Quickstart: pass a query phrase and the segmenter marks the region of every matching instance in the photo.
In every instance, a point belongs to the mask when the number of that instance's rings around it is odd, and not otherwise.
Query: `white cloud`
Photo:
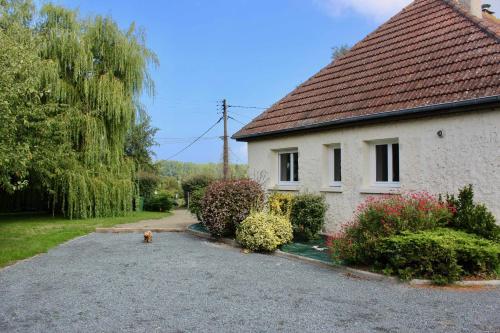
[[[331,15],[338,16],[342,15],[347,11],[354,11],[358,13],[371,18],[378,22],[386,20],[412,2],[412,0],[358,0],[314,0]]]

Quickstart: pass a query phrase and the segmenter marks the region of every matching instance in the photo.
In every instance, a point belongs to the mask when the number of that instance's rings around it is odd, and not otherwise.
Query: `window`
[[[380,144],[374,144],[374,162],[375,166],[374,171],[375,177],[374,177],[376,185],[391,185],[398,186],[400,181],[399,158],[399,143],[382,143]]]
[[[297,151],[289,151],[285,152],[279,152],[279,182],[282,184],[286,184],[297,183],[299,180],[299,176],[298,174],[299,170],[299,166],[298,162],[299,156]]]
[[[341,148],[339,144],[335,144],[337,145],[332,145],[330,148],[330,178],[331,186],[341,186],[342,176],[341,165],[342,167],[341,159],[342,155],[341,152]]]

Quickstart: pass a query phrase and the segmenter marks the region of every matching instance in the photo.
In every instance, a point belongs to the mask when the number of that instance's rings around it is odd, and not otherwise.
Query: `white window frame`
[[[328,146],[329,150],[329,168],[328,166],[329,174],[329,185],[332,187],[341,187],[342,185],[342,172],[343,156],[342,145],[338,143],[339,144],[332,144]],[[334,151],[336,149],[340,149],[341,161],[341,181],[335,181],[334,178],[335,174],[335,170]]]
[[[396,144],[400,145],[398,139],[388,139],[386,140],[380,140],[371,142],[371,147],[370,167],[371,171],[372,185],[376,187],[382,187],[399,188],[401,183],[401,165],[400,168],[400,181],[393,181],[393,158],[392,145]],[[388,157],[388,182],[380,181],[376,181],[376,170],[377,166],[376,159],[376,145],[388,145],[388,152],[387,150]],[[401,161],[400,154],[399,155],[399,166]]]
[[[282,150],[278,151],[278,183],[279,185],[288,186],[294,186],[299,184],[300,180],[300,174],[298,174],[298,181],[294,181],[293,179],[294,171],[294,155],[292,154],[296,153],[299,154],[298,149],[288,149],[286,150]],[[291,181],[281,181],[281,155],[285,155],[283,154],[290,154],[290,177]],[[300,163],[300,158],[299,161]],[[300,170],[300,165],[299,168]]]

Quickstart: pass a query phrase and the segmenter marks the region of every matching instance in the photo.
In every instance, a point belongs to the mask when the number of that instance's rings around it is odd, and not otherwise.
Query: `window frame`
[[[342,187],[342,163],[343,158],[342,145],[339,143],[335,144],[331,144],[328,146],[329,152],[329,162],[328,168],[329,186],[332,187]],[[339,181],[335,181],[335,152],[336,148],[340,150],[340,176],[341,180]]]
[[[372,185],[376,187],[380,187],[399,188],[401,185],[400,150],[400,145],[398,139],[390,139],[386,140],[380,140],[371,142],[371,152],[370,165],[371,173]],[[388,181],[377,181],[377,166],[376,147],[382,145],[387,145],[387,176]],[[393,162],[393,147],[394,143],[398,145],[399,152],[398,156],[399,176],[399,181],[394,181]]]
[[[280,150],[277,152],[278,158],[278,185],[289,186],[294,186],[299,184],[300,182],[300,175],[297,171],[297,176],[298,180],[296,181],[293,180],[294,176],[295,169],[294,162],[294,156],[295,152],[299,161],[300,162],[298,149],[287,149],[285,150]],[[281,178],[281,165],[282,161],[281,159],[281,155],[286,155],[284,154],[289,154],[290,156],[290,181],[282,181]],[[298,169],[300,170],[300,166],[297,164],[298,165]]]

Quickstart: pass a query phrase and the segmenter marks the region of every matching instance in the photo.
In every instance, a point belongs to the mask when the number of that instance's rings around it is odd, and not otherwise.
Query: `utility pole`
[[[228,108],[226,99],[224,99],[223,102],[223,112],[224,128],[224,132],[223,141],[224,139],[223,148],[223,176],[224,180],[230,179],[229,178],[229,151],[228,140],[227,125],[228,119],[227,108]]]

